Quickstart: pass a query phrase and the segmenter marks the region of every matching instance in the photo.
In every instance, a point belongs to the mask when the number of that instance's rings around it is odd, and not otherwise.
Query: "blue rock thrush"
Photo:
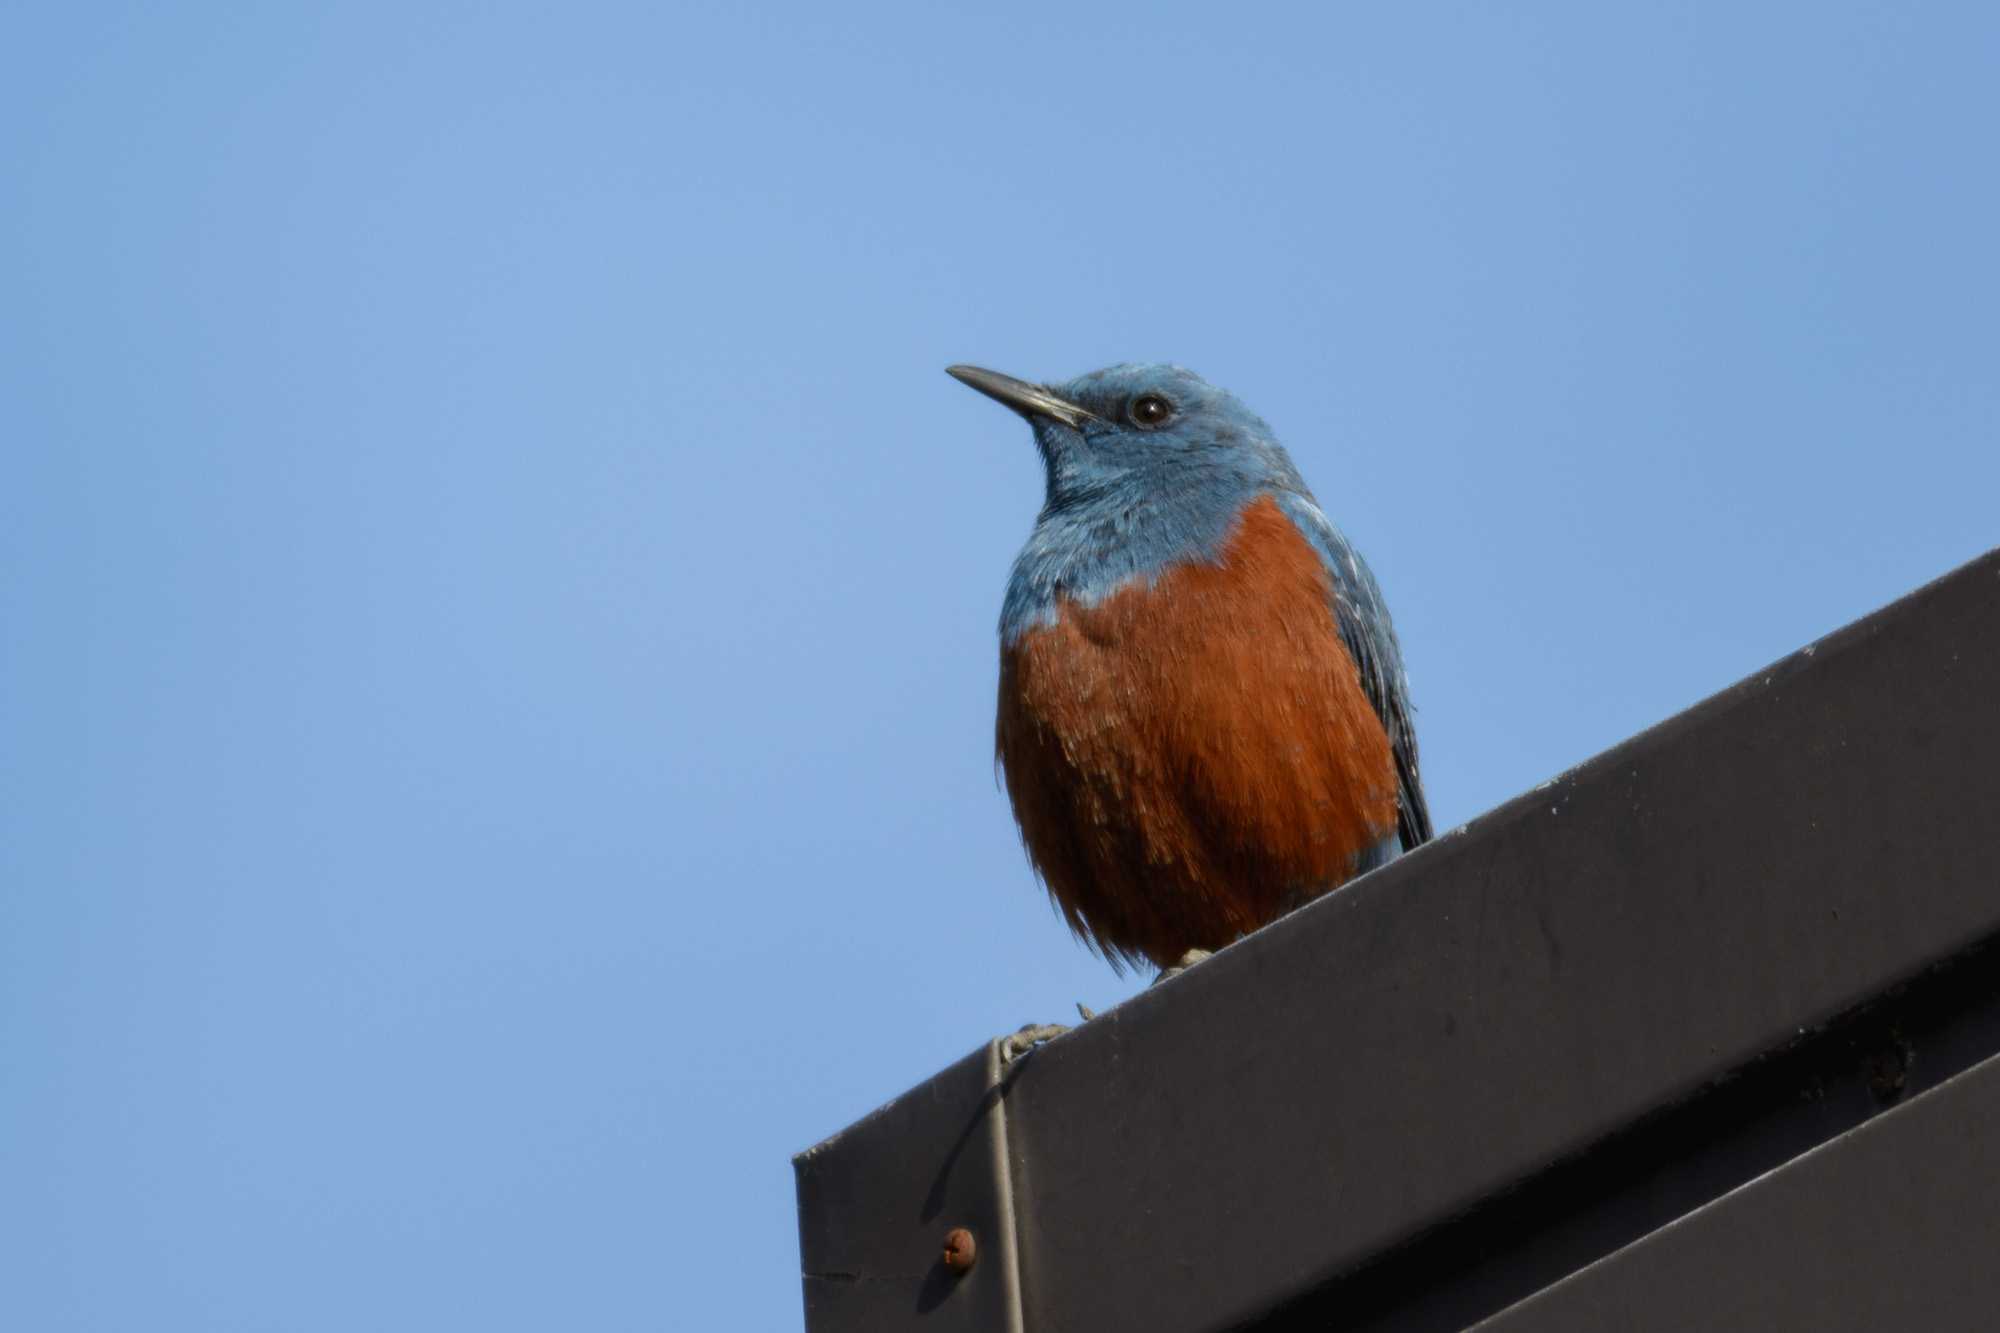
[[[1374,576],[1323,511],[1268,426],[1234,397],[1178,366],[1123,364],[1048,387],[965,365],[948,373],[1027,418],[1046,468],[1046,502],[1009,579],[1002,615],[996,752],[1029,858],[1073,931],[1117,968],[1144,962],[1171,972],[1424,841],[1431,835],[1399,646]]]

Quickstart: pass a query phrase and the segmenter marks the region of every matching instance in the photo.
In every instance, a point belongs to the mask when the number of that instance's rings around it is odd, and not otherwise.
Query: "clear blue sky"
[[[0,1326],[24,1331],[795,1328],[799,1308],[790,1157],[1000,1031],[1133,990],[1071,942],[1029,878],[990,760],[998,595],[1042,485],[1024,427],[940,373],[959,360],[1044,379],[1127,359],[1178,360],[1235,389],[1270,421],[1383,580],[1407,649],[1434,812],[1455,825],[2000,542],[1999,10],[1989,4],[1572,5],[864,7],[14,5],[0,23]]]

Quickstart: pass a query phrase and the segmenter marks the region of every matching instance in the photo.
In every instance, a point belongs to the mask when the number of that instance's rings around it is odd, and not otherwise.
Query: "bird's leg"
[[[1170,967],[1163,969],[1152,984],[1157,985],[1172,977],[1176,976],[1200,962],[1212,957],[1212,951],[1195,948],[1190,948]]]
[[[1062,1035],[1072,1029],[1066,1024],[1035,1024],[1031,1023],[1000,1039],[1000,1059],[1003,1064],[1011,1064],[1041,1043]],[[1081,1020],[1088,1021],[1095,1017],[1095,1012],[1078,1001],[1077,1007]]]

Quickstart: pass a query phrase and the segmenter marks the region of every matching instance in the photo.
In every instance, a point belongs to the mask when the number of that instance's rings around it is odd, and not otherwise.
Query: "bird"
[[[1002,605],[995,752],[1005,789],[1032,867],[1073,933],[1117,971],[1152,966],[1164,978],[1432,837],[1401,649],[1375,575],[1323,509],[1269,426],[1235,396],[1178,365],[1123,363],[1059,383],[1036,384],[975,366],[951,365],[946,373],[1027,419],[1045,469],[1045,501],[1009,576]]]

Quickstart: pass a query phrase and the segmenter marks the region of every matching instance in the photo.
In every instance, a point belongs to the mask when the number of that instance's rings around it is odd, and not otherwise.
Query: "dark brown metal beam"
[[[1212,1328],[1379,1321],[1401,1327],[1458,1327],[1493,1312],[1859,1122],[1921,1085],[1933,1035],[1954,1032],[1949,1074],[2000,1047],[2000,997],[1982,984],[1993,968],[1947,967],[2000,936],[2000,552],[1972,564],[1094,1019],[1024,1060],[1001,1089],[991,1055],[981,1052],[797,1161],[811,1328]],[[1820,1082],[1901,1060],[1904,1081],[1843,1116],[1792,1112],[1798,1077]],[[982,1257],[961,1277],[939,1262],[944,1231],[959,1224],[976,1235]],[[1885,1017],[1903,1002],[1918,1043]]]

